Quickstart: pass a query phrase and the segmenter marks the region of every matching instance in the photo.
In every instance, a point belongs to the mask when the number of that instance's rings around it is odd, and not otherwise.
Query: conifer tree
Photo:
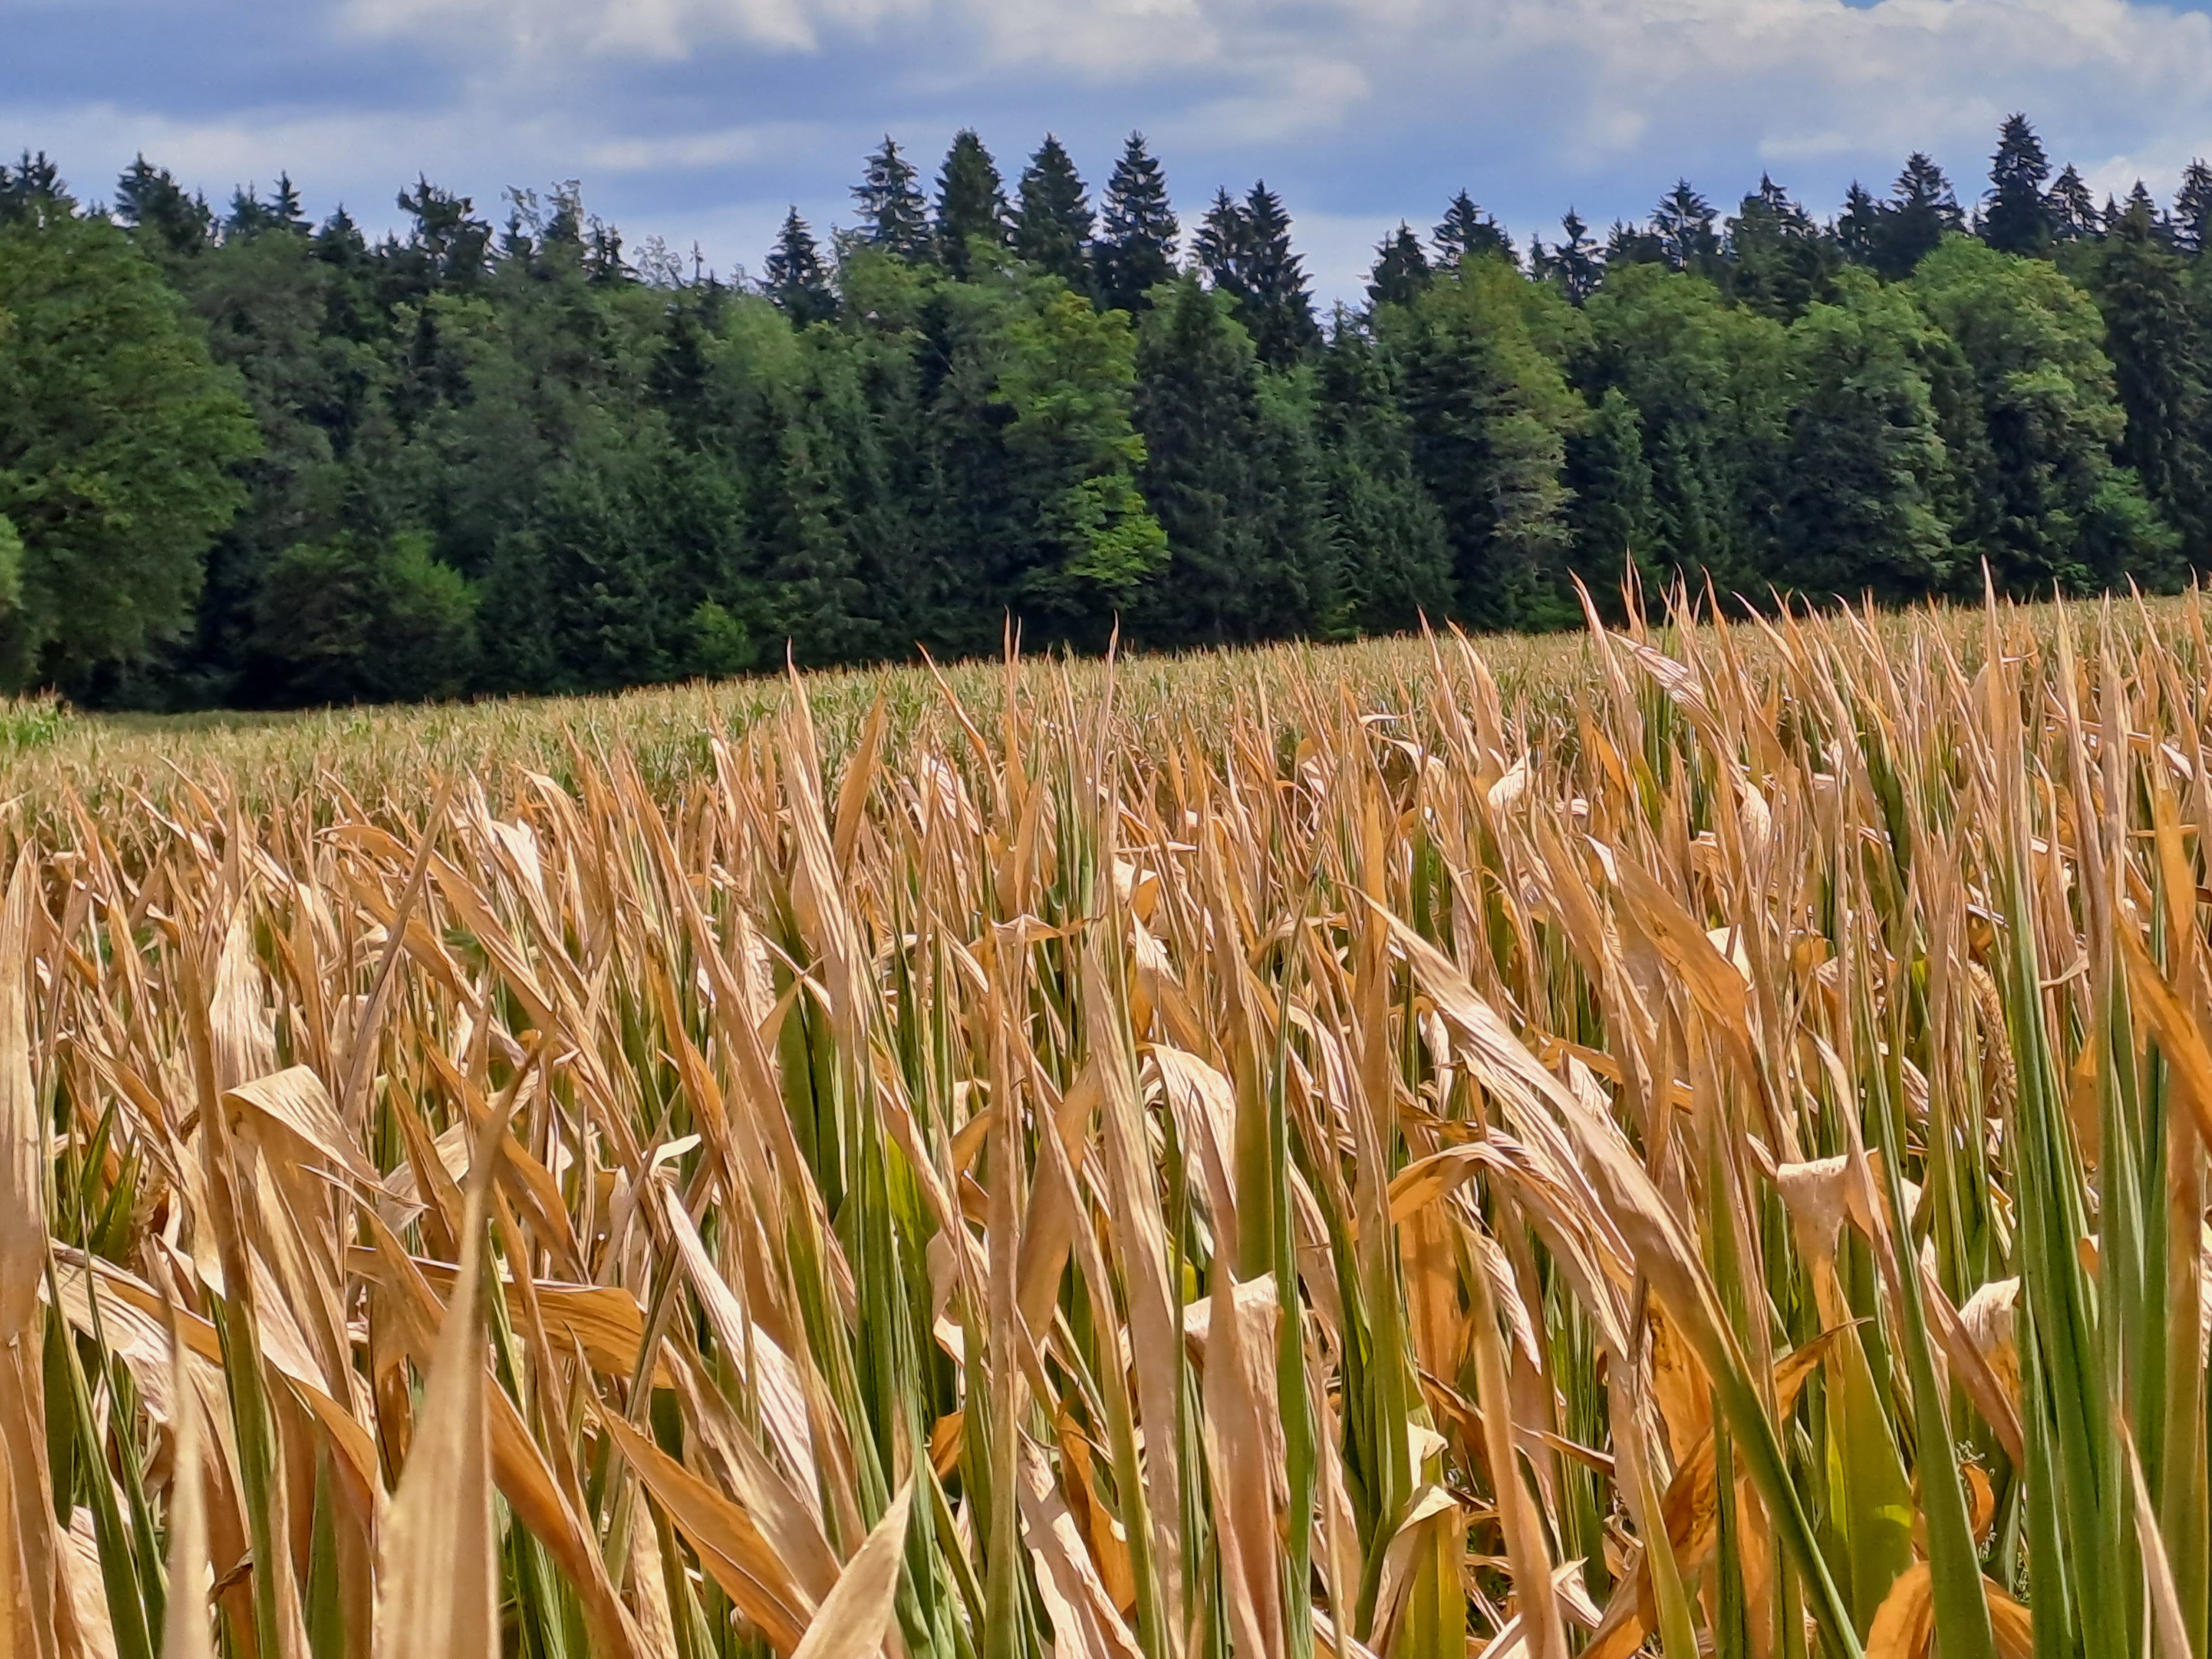
[[[1683,178],[1662,198],[1654,210],[1650,234],[1656,238],[1662,261],[1674,270],[1705,273],[1717,262],[1722,243],[1715,228],[1716,213],[1711,205]]]
[[[925,203],[918,185],[916,168],[903,156],[894,139],[886,135],[881,146],[868,159],[862,181],[852,192],[861,216],[864,237],[871,245],[912,262],[926,258],[930,248]]]
[[[2191,304],[2182,262],[2160,238],[2147,204],[2132,205],[2110,229],[2091,274],[2118,399],[2127,420],[2119,454],[2135,470],[2146,492],[2197,546],[2212,529],[2212,458],[2204,448],[2205,416],[2212,409],[2203,327]]]
[[[1366,288],[1368,295],[1374,305],[1408,303],[1430,284],[1433,275],[1418,238],[1402,220],[1395,234],[1377,245],[1377,259]]]
[[[2171,244],[2174,237],[2173,223],[2160,209],[2143,180],[2137,178],[2125,203],[2115,208],[2108,203],[2106,216],[2107,234],[2116,231],[2122,222],[2129,219],[2139,220],[2147,228],[2147,234],[2161,243]]]
[[[1103,231],[1092,249],[1095,294],[1100,306],[1135,314],[1145,307],[1148,291],[1173,275],[1180,228],[1169,200],[1163,173],[1149,153],[1141,133],[1132,132],[1113,172],[1105,195]]]
[[[1785,321],[1799,317],[1810,304],[1829,297],[1843,257],[1832,237],[1822,234],[1805,210],[1768,176],[1763,174],[1759,190],[1743,198],[1736,215],[1727,222],[1727,264],[1715,263],[1728,292],[1741,303]]]
[[[791,206],[781,228],[776,246],[766,258],[763,290],[798,329],[836,316],[838,306],[814,235],[795,205]]]
[[[934,229],[939,259],[955,276],[966,280],[971,274],[971,246],[979,240],[999,248],[1011,241],[1011,216],[1000,173],[975,130],[964,129],[957,134],[939,175]]]
[[[2051,172],[2044,147],[2024,114],[2015,112],[2005,119],[1992,163],[1983,234],[1989,245],[2002,252],[2038,256],[2046,252],[2052,239],[2052,225],[2042,188]]]
[[[2094,199],[2076,168],[2069,163],[2055,180],[2045,202],[2054,239],[2062,242],[2093,239],[2101,233],[2102,220]]]
[[[1057,137],[1048,133],[1022,176],[1012,243],[1020,258],[1062,280],[1080,294],[1089,292],[1091,243],[1096,221],[1086,189],[1068,154]]]
[[[167,169],[153,167],[141,152],[118,181],[115,210],[119,222],[132,231],[140,245],[172,257],[186,258],[204,251],[213,240],[214,220],[204,198],[188,194]]]
[[[2212,243],[2212,167],[2201,158],[2193,159],[2185,168],[2175,201],[2172,220],[2174,244],[2178,250],[2193,258]]]
[[[1432,235],[1438,267],[1454,272],[1468,257],[1495,253],[1512,261],[1516,257],[1511,240],[1492,218],[1480,210],[1464,189],[1454,197],[1442,222],[1435,227]]]
[[[1260,181],[1241,203],[1219,190],[1194,242],[1199,262],[1213,288],[1231,298],[1237,320],[1246,328],[1262,362],[1271,367],[1285,368],[1320,341],[1300,258],[1290,246],[1290,222],[1279,198]]]
[[[1965,219],[1950,185],[1939,166],[1923,152],[1911,155],[1893,188],[1892,204],[1883,216],[1874,263],[1888,277],[1909,276],[1923,257],[1938,245],[1945,235],[1965,230]]]
[[[1855,179],[1847,191],[1844,210],[1836,221],[1836,240],[1847,260],[1856,264],[1873,265],[1879,262],[1886,207]]]
[[[1603,258],[1589,235],[1587,224],[1571,207],[1560,221],[1566,237],[1548,248],[1540,240],[1532,241],[1532,268],[1537,277],[1552,282],[1573,303],[1579,306],[1595,292],[1603,276]]]

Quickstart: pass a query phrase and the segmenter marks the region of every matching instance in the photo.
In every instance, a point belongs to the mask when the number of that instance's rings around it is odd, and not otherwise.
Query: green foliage
[[[2140,538],[2156,521],[2131,505],[2141,483],[2116,471],[2112,455],[2128,429],[2103,346],[2104,325],[2093,301],[2046,262],[2015,258],[1959,236],[1948,240],[1922,261],[1910,285],[1913,296],[1957,345],[1969,372],[1982,429],[1958,541],[1988,560],[2000,583],[2014,592],[2082,592],[2114,582],[2129,568],[2160,580],[2167,549],[2163,538]]]
[[[1794,388],[1778,506],[1781,554],[1777,574],[1787,587],[1820,597],[1867,593],[1892,603],[1950,586],[1955,574],[1944,509],[1949,504],[1951,457],[1943,441],[1929,370],[1948,343],[1908,294],[1851,272],[1835,304],[1814,304],[1788,332],[1789,372]]]
[[[1158,160],[1131,134],[1093,210],[1074,156],[1048,135],[1008,191],[975,133],[957,135],[927,200],[914,166],[887,137],[854,191],[860,223],[824,248],[793,208],[752,286],[734,288],[651,241],[633,249],[567,185],[507,193],[502,223],[425,179],[398,196],[406,228],[373,244],[342,210],[315,226],[287,174],[216,211],[143,157],[116,184],[114,223],[82,215],[45,156],[0,169],[0,684],[60,684],[82,702],[175,708],[605,688],[774,666],[996,653],[1012,621],[1030,643],[1102,647],[1115,625],[1155,646],[1342,635],[1437,622],[1538,629],[1578,618],[1577,577],[1609,608],[1631,570],[1651,595],[1681,580],[1763,605],[1774,594],[1968,594],[1984,561],[2008,591],[2178,585],[2212,552],[2210,168],[2192,167],[2169,215],[2142,190],[2105,214],[2018,117],[2007,122],[1975,234],[1936,161],[1916,154],[1882,199],[1857,186],[1826,225],[1765,177],[1724,221],[1690,180],[1600,242],[1572,210],[1521,269],[1505,233],[1462,190],[1425,242],[1405,223],[1381,244],[1362,310],[1319,326],[1286,204],[1264,185],[1216,198],[1179,272],[1180,229]],[[365,642],[398,627],[426,641],[407,663]]]
[[[255,601],[254,646],[287,701],[309,704],[391,702],[455,696],[469,684],[476,649],[477,595],[466,578],[434,557],[429,538],[416,532],[383,539],[343,533],[329,541],[287,548],[272,563]]]
[[[158,270],[112,223],[58,206],[0,225],[0,514],[11,521],[21,551],[0,631],[0,686],[80,681],[103,667],[141,657],[190,626],[208,541],[232,520],[245,494],[228,468],[259,447],[250,412],[184,321]]]
[[[1583,407],[1543,343],[1564,335],[1571,314],[1550,289],[1526,283],[1500,258],[1468,261],[1458,281],[1434,285],[1411,307],[1386,312],[1379,323],[1383,343],[1400,363],[1414,466],[1442,511],[1454,553],[1456,611],[1484,627],[1553,625],[1572,614],[1563,580],[1571,535],[1564,471],[1566,435],[1580,423]]]

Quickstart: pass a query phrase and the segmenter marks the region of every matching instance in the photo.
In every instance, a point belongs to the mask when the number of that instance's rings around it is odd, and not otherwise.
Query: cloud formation
[[[1854,176],[1883,185],[1910,149],[1930,149],[1971,196],[2001,117],[2027,109],[2059,159],[2075,161],[2099,191],[2124,191],[2138,174],[2162,191],[2212,135],[2212,17],[2131,0],[306,0],[279,12],[252,0],[13,0],[12,52],[0,65],[0,143],[51,149],[79,179],[100,181],[140,149],[217,194],[287,166],[313,201],[379,204],[419,170],[490,200],[501,185],[580,176],[594,204],[634,232],[700,243],[715,264],[756,261],[787,201],[823,224],[841,218],[860,155],[887,129],[929,163],[959,125],[979,126],[1010,175],[1046,127],[1059,131],[1096,178],[1132,125],[1151,133],[1187,210],[1263,174],[1308,223],[1310,256],[1325,289],[1352,292],[1368,246],[1403,216],[1422,227],[1464,185],[1522,234],[1548,229],[1571,202],[1594,222],[1640,213],[1680,173],[1726,203],[1770,169],[1825,214]]]

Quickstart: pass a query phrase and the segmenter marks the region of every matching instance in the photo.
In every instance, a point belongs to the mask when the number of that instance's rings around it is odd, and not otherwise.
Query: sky
[[[866,153],[889,132],[932,174],[955,130],[975,126],[1012,179],[1045,131],[1057,132],[1096,185],[1129,131],[1141,128],[1164,165],[1188,226],[1220,185],[1240,191],[1261,177],[1285,198],[1320,297],[1356,297],[1376,242],[1404,218],[1425,231],[1462,187],[1526,243],[1571,205],[1596,226],[1641,215],[1680,175],[1725,207],[1769,173],[1825,218],[1855,177],[1883,189],[1912,149],[1933,153],[1966,198],[1982,189],[1997,125],[2013,109],[2029,113],[2057,163],[2075,162],[2100,196],[2143,179],[2164,198],[2191,156],[2212,152],[2212,19],[2201,10],[2120,0],[0,0],[0,151],[47,150],[82,199],[100,199],[139,151],[218,202],[287,171],[317,216],[341,203],[372,228],[395,222],[394,193],[421,173],[500,216],[502,191],[580,180],[588,208],[621,227],[635,249],[651,236],[728,276],[758,266],[788,204],[822,230],[852,221],[849,191]]]

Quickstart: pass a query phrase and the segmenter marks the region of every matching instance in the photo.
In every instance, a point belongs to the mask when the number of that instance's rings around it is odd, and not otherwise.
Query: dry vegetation
[[[1395,1656],[2207,1655],[2206,1143],[2212,1132],[2212,723],[2204,614],[2194,602],[2155,613],[2083,611],[1468,647],[1459,641],[1160,664],[905,673],[620,700],[184,731],[49,720],[6,766],[16,850],[0,917],[0,1655],[257,1659],[610,1659]]]

